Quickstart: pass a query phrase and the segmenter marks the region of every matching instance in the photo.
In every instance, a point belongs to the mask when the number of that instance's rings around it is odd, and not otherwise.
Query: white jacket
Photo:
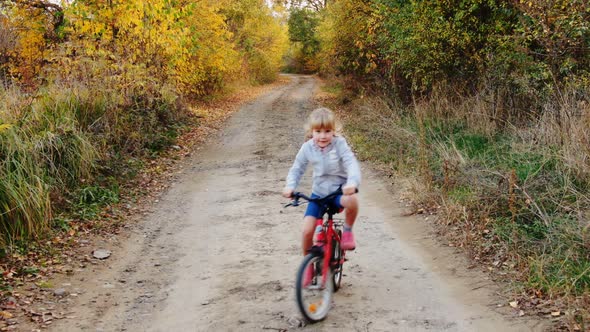
[[[361,176],[359,164],[349,146],[344,138],[340,136],[335,136],[329,145],[323,149],[317,146],[312,139],[304,143],[297,154],[294,162],[288,174],[286,182],[286,187],[294,190],[298,185],[309,163],[313,166],[313,181],[312,192],[318,196],[323,197],[337,190],[340,185],[353,185],[358,188],[361,182]]]

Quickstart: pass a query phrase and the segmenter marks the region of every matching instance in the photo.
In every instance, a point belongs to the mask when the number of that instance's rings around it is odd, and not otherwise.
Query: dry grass
[[[560,156],[567,170],[573,172],[575,176],[590,183],[590,104],[584,101],[566,100],[562,104],[556,105],[546,111],[534,129],[532,140],[536,140],[541,144],[560,147]]]

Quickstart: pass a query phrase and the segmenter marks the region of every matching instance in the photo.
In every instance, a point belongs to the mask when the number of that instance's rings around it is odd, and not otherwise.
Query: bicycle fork
[[[331,269],[331,258],[332,246],[333,246],[331,237],[326,240],[326,244],[324,247],[324,251],[322,269],[322,281],[321,285],[325,287],[326,283],[330,281],[327,281],[329,269]],[[326,233],[330,233],[329,231]]]
[[[333,261],[332,263],[333,254],[334,240],[339,241],[338,234],[334,231],[333,226],[333,222],[332,218],[329,218],[325,236],[325,240],[323,260],[322,273],[322,286],[326,285],[326,282],[332,282],[328,280],[327,281],[329,269],[333,269],[332,268]]]

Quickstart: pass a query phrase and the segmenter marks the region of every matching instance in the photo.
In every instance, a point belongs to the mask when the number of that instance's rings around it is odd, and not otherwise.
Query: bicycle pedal
[[[306,289],[311,290],[321,290],[324,288],[320,285],[322,284],[311,284],[306,287]]]

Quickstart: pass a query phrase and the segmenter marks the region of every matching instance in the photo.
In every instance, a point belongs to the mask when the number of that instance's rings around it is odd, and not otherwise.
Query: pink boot
[[[353,231],[344,231],[342,237],[341,244],[341,248],[344,250],[354,250],[356,246],[354,236],[352,232]]]

